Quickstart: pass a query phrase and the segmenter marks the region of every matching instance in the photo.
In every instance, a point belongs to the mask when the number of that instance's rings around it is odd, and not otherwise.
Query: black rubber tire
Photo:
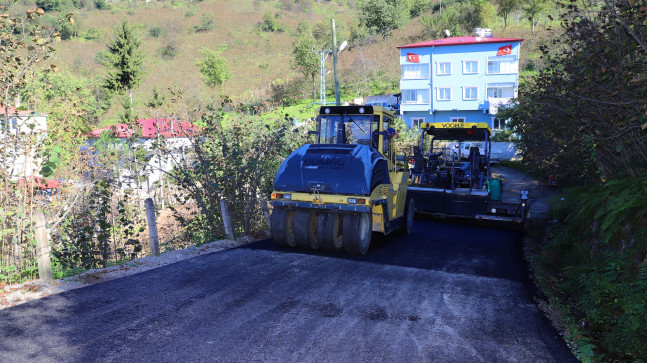
[[[282,247],[297,247],[294,239],[293,222],[295,213],[285,208],[278,207],[273,209],[270,221],[271,226],[270,227],[272,238],[277,246]]]
[[[318,249],[319,247],[318,238],[316,233],[317,229],[317,215],[316,211],[306,210],[296,210],[293,223],[294,237],[296,245],[301,248],[314,249]]]
[[[402,230],[403,234],[407,235],[412,232],[413,224],[415,213],[415,206],[414,199],[410,198],[405,208],[403,216],[403,221]]]
[[[339,252],[343,250],[342,229],[342,222],[341,217],[338,213],[325,212],[318,215],[317,232],[319,247],[323,250],[331,252]]]
[[[372,221],[370,213],[357,213],[353,214],[344,214],[343,219],[343,245],[346,253],[351,254],[364,255],[368,250],[370,246],[372,231]]]
[[[284,247],[290,247],[287,241],[285,234],[285,229],[286,225],[285,223],[287,210],[284,208],[275,207],[273,208],[270,220],[270,229],[272,238],[277,246]]]

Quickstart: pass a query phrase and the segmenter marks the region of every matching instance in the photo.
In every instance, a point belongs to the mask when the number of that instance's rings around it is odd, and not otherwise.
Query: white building
[[[8,176],[12,180],[17,180],[21,178],[36,176],[40,176],[40,169],[43,158],[37,153],[43,140],[47,136],[47,115],[28,110],[22,110],[13,106],[9,107],[0,106],[0,167],[3,173]]]
[[[94,130],[87,135],[92,139],[96,141],[103,133],[108,132],[115,138],[122,139],[124,144],[126,139],[130,138],[137,133],[140,133],[135,141],[130,146],[134,150],[145,149],[147,161],[140,169],[141,161],[135,161],[136,169],[126,167],[119,170],[119,178],[124,188],[137,188],[147,193],[151,191],[156,183],[161,183],[164,175],[169,172],[184,160],[186,150],[192,147],[193,143],[192,138],[199,134],[200,128],[196,125],[189,122],[180,121],[173,119],[141,119],[137,120],[137,131],[125,124],[119,124]]]

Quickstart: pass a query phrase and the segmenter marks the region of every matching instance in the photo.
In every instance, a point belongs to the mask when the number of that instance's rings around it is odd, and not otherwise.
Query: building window
[[[487,74],[509,74],[518,73],[518,61],[515,56],[498,56],[496,57],[489,57],[487,61]]]
[[[424,117],[419,117],[417,118],[412,118],[412,128],[417,129],[419,129],[421,124],[422,124],[426,122]]]
[[[402,66],[402,79],[429,79],[429,64],[415,64],[411,65],[407,64]]]
[[[486,85],[486,93],[488,99],[493,98],[513,98],[514,94],[515,84],[511,82],[509,83],[490,83]]]
[[[451,100],[451,88],[437,88],[437,100],[442,101],[447,101]]]
[[[487,90],[488,98],[502,98],[503,89],[500,87],[489,87]]]
[[[493,130],[504,130],[506,126],[506,124],[505,120],[494,118],[493,121]]]
[[[453,122],[465,122],[466,120],[466,118],[464,117],[450,117],[450,121]]]
[[[430,104],[429,95],[429,90],[425,89],[419,90],[402,90],[402,103],[407,104]]]
[[[463,73],[466,74],[474,74],[478,73],[478,61],[476,60],[467,60],[463,62]]]
[[[440,75],[450,75],[452,72],[451,62],[438,62],[437,65],[438,65],[437,74]]]
[[[465,86],[467,87],[463,87],[463,100],[477,100],[478,98],[478,87],[472,86]]]

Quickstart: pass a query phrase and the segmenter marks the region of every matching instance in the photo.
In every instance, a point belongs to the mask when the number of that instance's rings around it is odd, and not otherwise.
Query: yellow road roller
[[[276,244],[282,247],[296,247],[354,254],[365,254],[369,248],[373,231],[387,235],[399,229],[408,234],[412,228],[414,213],[414,200],[407,195],[408,177],[406,158],[398,158],[395,153],[394,143],[398,140],[393,129],[394,113],[379,106],[351,105],[347,106],[321,106],[317,118],[316,143],[303,145],[289,155],[281,165],[275,177],[272,195],[271,235]]]

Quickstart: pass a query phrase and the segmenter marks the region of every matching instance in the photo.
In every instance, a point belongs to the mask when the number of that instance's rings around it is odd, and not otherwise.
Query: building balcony
[[[502,106],[503,106],[509,103],[512,98],[507,97],[507,98],[488,97],[487,102],[488,100],[488,112],[489,114],[494,115],[498,113],[498,109]]]

